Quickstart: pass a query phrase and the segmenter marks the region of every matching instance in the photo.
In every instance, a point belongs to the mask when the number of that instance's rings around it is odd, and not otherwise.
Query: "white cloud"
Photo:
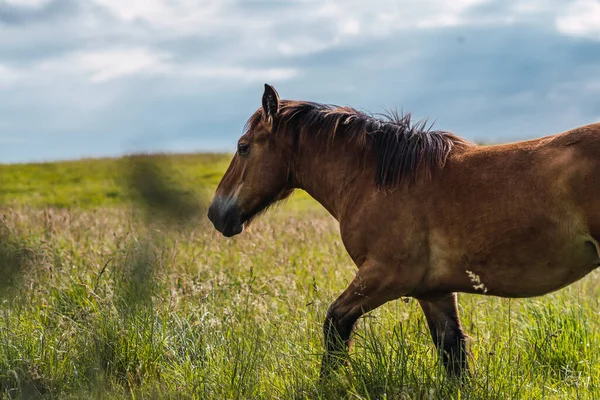
[[[363,0],[310,0],[285,3],[286,7],[276,7],[277,14],[268,9],[264,10],[262,16],[267,18],[271,25],[263,26],[258,24],[253,26],[246,23],[236,24],[234,29],[241,29],[240,39],[261,37],[262,41],[248,42],[247,52],[252,55],[261,55],[274,49],[282,56],[294,56],[318,53],[356,41],[366,41],[390,36],[402,31],[406,32],[412,29],[423,30],[466,25],[504,23],[508,22],[506,16],[492,17],[483,20],[470,17],[467,12],[492,0],[459,0],[450,2],[443,0],[424,0],[419,2],[409,1],[387,0],[379,1],[376,6]],[[219,13],[227,18],[239,18],[234,9]],[[271,46],[260,46],[264,41],[275,44]],[[259,32],[257,26],[262,27]]]
[[[0,64],[0,85],[14,84],[25,76],[30,84],[42,80],[48,83],[59,80],[71,79],[79,77],[95,84],[100,84],[132,76],[144,77],[153,76],[167,76],[175,78],[212,80],[217,79],[224,79],[242,82],[253,82],[269,80],[283,81],[294,78],[299,74],[299,70],[294,68],[255,68],[213,64],[203,65],[193,61],[185,61],[175,62],[170,54],[163,52],[153,51],[147,48],[123,48],[92,51],[79,51],[48,60],[19,71]]]
[[[130,21],[138,19],[144,19],[153,20],[158,18],[161,14],[166,12],[175,5],[178,3],[172,3],[171,7],[167,2],[160,0],[129,0],[125,2],[120,0],[94,0],[97,4],[107,8],[116,16],[123,20]]]
[[[15,84],[19,82],[22,78],[22,74],[17,70],[8,66],[0,64],[0,88],[10,86]]]
[[[62,79],[82,75],[94,83],[100,83],[131,75],[152,74],[159,72],[164,68],[164,63],[169,55],[144,48],[130,48],[128,49],[112,49],[96,51],[79,51],[41,62],[31,67],[28,73],[34,77],[40,74],[58,77]]]
[[[73,32],[86,43],[102,43],[102,50],[77,50],[58,56],[53,54],[40,64],[28,67],[34,69],[40,66],[67,79],[67,74],[84,75],[93,83],[102,83],[133,76],[172,75],[192,77],[229,78],[250,81],[272,76],[279,80],[292,79],[300,73],[299,68],[290,68],[284,61],[289,58],[318,53],[356,42],[366,42],[413,30],[432,30],[437,28],[478,25],[509,24],[531,15],[552,10],[553,15],[559,14],[558,8],[543,0],[510,0],[500,12],[471,14],[477,7],[493,5],[492,0],[422,0],[418,2],[410,0],[380,0],[376,6],[363,0],[296,0],[274,5],[270,2],[243,2],[232,0],[81,0],[79,13],[65,29]],[[566,34],[582,36],[600,36],[600,0],[577,0],[567,8],[567,12],[557,18],[557,29]],[[203,54],[179,53],[177,49],[164,48],[159,41],[182,39],[208,38],[217,45]],[[50,0],[8,0],[10,4],[32,7],[44,5]],[[15,30],[10,39],[0,39],[1,45],[10,40],[16,43],[23,40]],[[115,17],[109,22],[98,12],[98,6]],[[60,27],[56,26],[46,32],[61,39],[66,36],[55,34]],[[44,31],[31,28],[27,32],[36,32],[39,37]],[[3,82],[15,80],[14,72],[9,78],[2,78]],[[255,64],[267,64],[269,68],[258,68]],[[27,42],[34,40],[27,35]]]
[[[512,5],[511,10],[514,14],[534,14],[544,12],[548,7],[552,7],[552,3],[547,0],[518,0]]]
[[[356,35],[360,33],[361,29],[360,22],[355,18],[350,18],[346,20],[341,22],[340,27],[340,33],[343,35]]]
[[[380,0],[376,6],[363,0],[298,0],[277,4],[269,2],[243,2],[231,0],[130,0],[126,2],[119,0],[93,0],[95,4],[103,7],[123,23],[137,26],[141,23],[162,36],[205,36],[234,39],[239,47],[238,57],[260,57],[274,49],[284,56],[315,53],[343,44],[347,39],[385,36],[401,30],[412,29],[425,29],[472,24],[477,22],[467,17],[466,12],[474,7],[487,3],[492,0],[424,0],[417,2],[410,0]]]
[[[370,37],[387,36],[399,31],[411,29],[427,29],[470,24],[474,22],[467,17],[466,12],[476,6],[481,5],[491,0],[458,0],[454,1],[436,0],[424,0],[417,2],[406,0],[402,1],[392,0],[378,1],[376,8],[372,3],[361,0],[338,0],[320,1],[300,2],[301,6],[296,8],[290,7],[287,13],[282,13],[280,29],[294,23],[294,19],[300,26],[309,21],[319,29],[299,31],[302,37],[307,37],[317,41],[321,40],[331,46],[342,43],[346,37],[360,35],[362,39]],[[285,28],[281,30],[285,38]],[[317,45],[312,48],[321,49]]]
[[[150,74],[158,73],[166,68],[164,63],[170,57],[166,54],[152,51],[145,48],[138,49],[116,50],[110,50],[94,52],[87,52],[77,53],[62,61],[67,67],[72,66],[89,74],[92,82],[98,83],[107,81],[130,75],[134,75],[143,73]]]
[[[556,20],[556,25],[559,32],[568,35],[580,37],[587,37],[595,39],[600,39],[600,0],[576,0],[568,6],[563,15],[558,16]]]
[[[219,78],[234,79],[249,82],[273,81],[274,80],[280,81],[294,78],[299,74],[299,70],[292,68],[271,68],[261,69],[253,68],[231,67],[210,67],[206,68],[198,67],[183,68],[180,73],[192,76],[206,78]],[[177,70],[174,66],[170,72],[173,73]]]
[[[245,30],[259,22],[266,23],[266,21],[246,20],[236,10],[236,2],[229,0],[132,0],[125,1],[118,0],[93,0],[94,3],[108,10],[121,21],[128,23],[135,23],[142,22],[148,24],[151,29],[161,30],[162,34],[187,35],[218,33],[218,29],[227,28],[237,30]]]
[[[4,0],[4,2],[10,5],[17,6],[31,7],[33,8],[42,6],[48,3],[51,0]]]

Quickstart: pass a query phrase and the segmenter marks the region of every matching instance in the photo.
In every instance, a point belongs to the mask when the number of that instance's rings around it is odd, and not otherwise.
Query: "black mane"
[[[343,135],[357,142],[361,148],[373,148],[375,153],[376,167],[375,183],[380,188],[391,188],[403,183],[412,184],[423,175],[429,179],[434,168],[443,168],[449,155],[453,148],[469,146],[469,142],[449,132],[435,130],[424,120],[412,122],[410,113],[403,114],[396,111],[386,114],[382,114],[380,118],[351,108],[310,102],[281,100],[275,130],[292,130],[298,133],[300,142],[310,135],[326,135],[332,142],[335,137]],[[252,119],[261,118],[258,112],[248,123],[252,126]]]

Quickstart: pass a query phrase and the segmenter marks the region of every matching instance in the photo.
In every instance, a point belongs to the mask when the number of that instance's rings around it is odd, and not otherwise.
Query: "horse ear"
[[[265,90],[262,99],[262,103],[264,114],[265,120],[267,124],[272,125],[273,119],[277,116],[279,107],[279,96],[277,92],[274,87],[270,85],[265,83]]]

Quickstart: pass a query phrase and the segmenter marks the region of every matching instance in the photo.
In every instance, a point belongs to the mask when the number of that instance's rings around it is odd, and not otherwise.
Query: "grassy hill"
[[[122,206],[131,203],[130,176],[137,161],[142,160],[153,163],[164,172],[165,178],[178,187],[195,193],[202,199],[210,198],[231,160],[231,154],[179,154],[177,155],[151,155],[121,158],[87,159],[71,161],[24,164],[0,165],[0,202],[10,206],[24,205],[32,207],[80,208],[87,209],[110,206]],[[315,205],[305,193],[297,193],[291,201],[291,208],[307,208]]]

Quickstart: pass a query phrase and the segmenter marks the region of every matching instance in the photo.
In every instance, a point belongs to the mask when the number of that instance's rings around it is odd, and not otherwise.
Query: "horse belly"
[[[538,247],[532,250],[532,246],[527,243],[507,249],[496,248],[497,252],[481,257],[466,253],[449,257],[440,257],[431,265],[426,281],[418,292],[458,292],[475,293],[505,297],[528,297],[539,296],[562,288],[582,278],[600,265],[600,260],[597,242],[590,236],[581,236],[564,238],[558,241],[545,242],[545,249]]]
[[[596,242],[591,237],[585,240],[581,240],[562,246],[550,247],[547,251],[531,260],[531,264],[511,264],[510,261],[490,265],[482,272],[486,278],[479,278],[487,290],[486,294],[508,297],[528,297],[544,295],[562,288],[582,278],[599,266],[600,260]]]

